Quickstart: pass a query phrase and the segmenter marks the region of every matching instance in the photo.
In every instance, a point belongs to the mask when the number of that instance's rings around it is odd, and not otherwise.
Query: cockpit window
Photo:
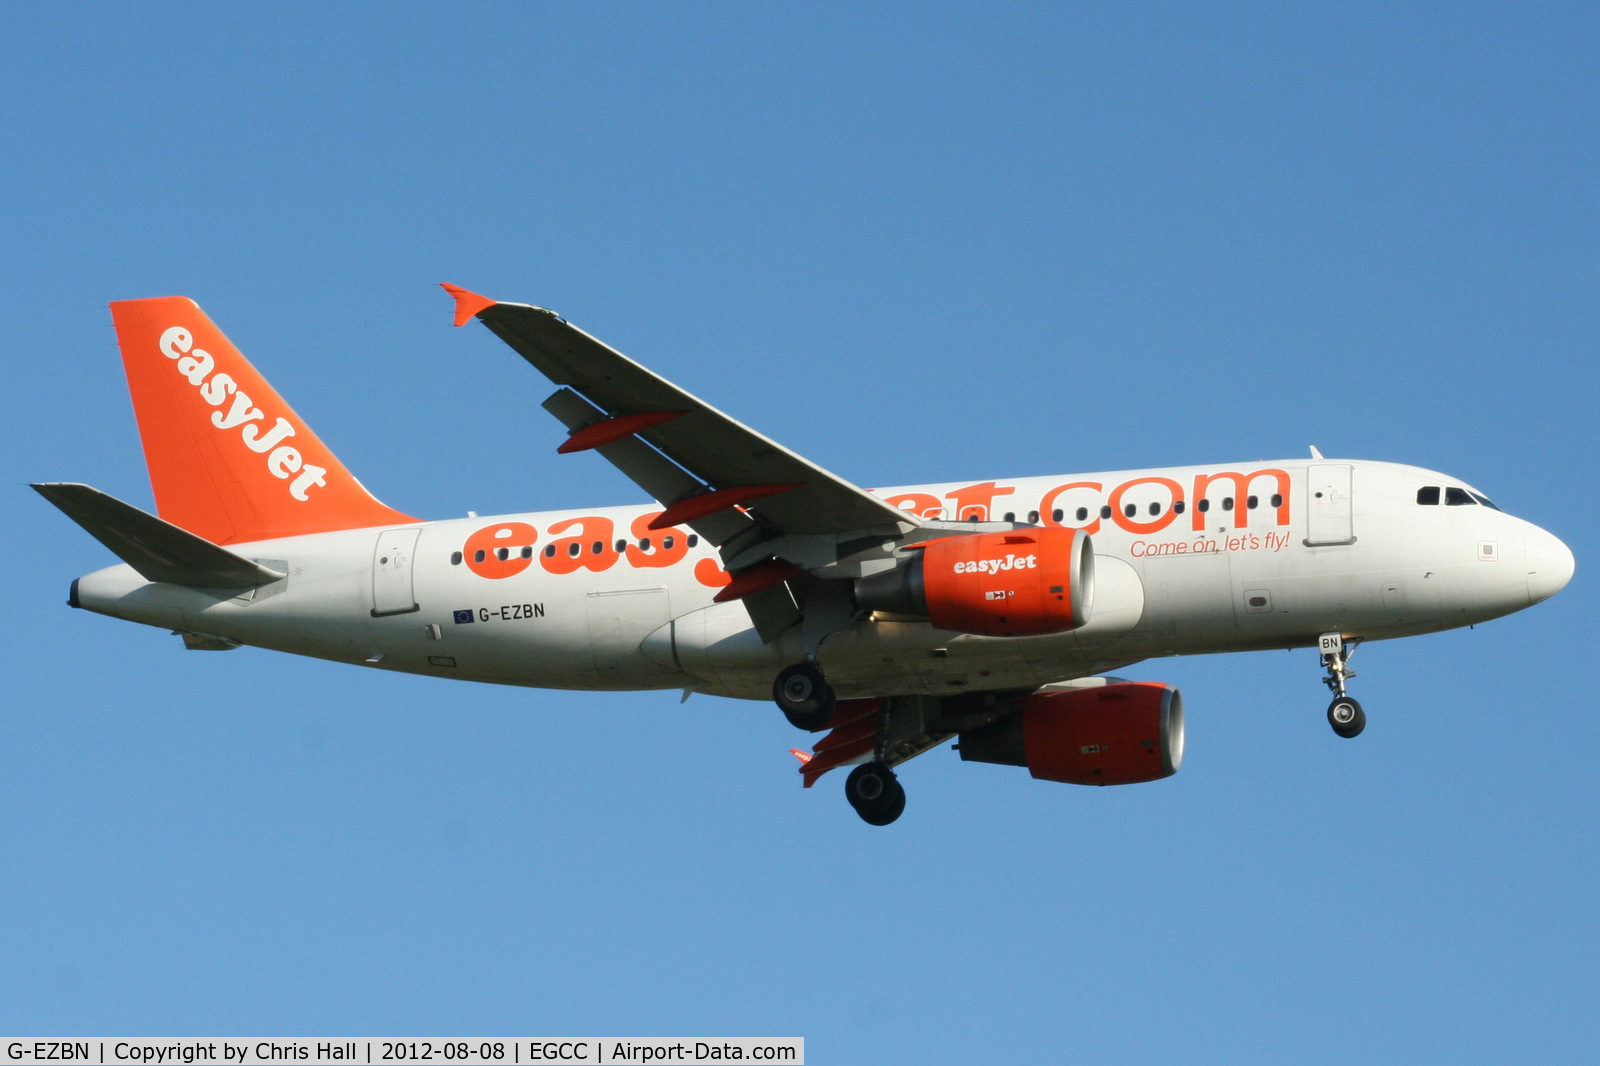
[[[1447,487],[1446,492],[1446,506],[1476,505],[1476,501],[1466,490],[1456,487]]]
[[[1469,494],[1480,504],[1497,511],[1501,510],[1499,507],[1486,497],[1481,494],[1473,492]]]
[[[1417,491],[1416,502],[1420,505],[1438,505],[1440,501],[1440,486],[1427,486],[1421,488]]]

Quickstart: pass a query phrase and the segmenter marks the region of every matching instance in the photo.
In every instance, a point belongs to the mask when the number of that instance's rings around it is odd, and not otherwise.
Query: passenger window
[[[643,552],[648,553],[651,549],[651,540],[648,536],[639,540],[639,549]]]
[[[569,545],[569,556],[575,558],[579,556],[581,552],[581,546],[575,541]]]
[[[485,561],[486,555],[485,550],[479,549],[474,552],[474,561],[477,563],[481,563]]]
[[[549,544],[544,550],[544,555],[548,558],[553,558],[556,554],[556,546],[553,544]]]
[[[1161,512],[1161,504],[1158,502],[1152,502],[1149,506],[1149,514],[1152,516],[1158,516]]]
[[[1039,523],[1040,515],[1039,511],[1030,511],[1028,514],[1028,523],[1036,525]]]
[[[1081,507],[1076,510],[1075,515],[1076,520],[1080,522],[1087,521],[1089,513],[1087,507]],[[1057,520],[1060,520],[1061,513],[1059,510],[1055,512]]]
[[[1233,511],[1234,499],[1231,497],[1225,497],[1222,502],[1223,511]]]
[[[664,536],[662,543],[663,550],[669,551],[673,549],[675,544],[675,538],[672,536]]]
[[[1415,502],[1420,505],[1438,505],[1440,501],[1440,486],[1426,486],[1418,489]]]
[[[1063,510],[1058,508],[1053,510],[1052,515],[1052,520],[1058,524],[1063,520],[1064,514]],[[1081,508],[1079,510],[1080,520],[1086,516],[1086,510]]]
[[[1137,505],[1130,503],[1125,505],[1124,512],[1126,516],[1132,518],[1137,514]]]
[[[1253,510],[1258,508],[1258,496],[1252,495],[1247,498],[1247,508]]]
[[[1197,503],[1198,510],[1202,513],[1208,512],[1210,508],[1210,500],[1202,498]]]
[[[1476,501],[1463,489],[1456,487],[1448,487],[1445,494],[1446,506],[1475,505]]]
[[[496,550],[496,557],[501,561],[506,561],[509,556],[509,548],[505,547],[501,547]]]
[[[687,537],[686,543],[689,548],[693,548],[697,546],[699,541],[698,535],[690,533]]]
[[[1270,505],[1275,508],[1281,507],[1283,503],[1283,498],[1281,494],[1274,493],[1270,499]]]
[[[604,543],[601,541],[594,541],[591,546],[592,554],[599,555],[604,552]]]
[[[1015,512],[1006,512],[1003,517],[1003,521],[1010,523],[1015,521]]]
[[[463,556],[461,552],[458,551],[451,554],[451,565],[460,565],[463,560]]]
[[[1104,505],[1101,509],[1100,514],[1102,519],[1109,519],[1112,515],[1112,510],[1109,505]]]
[[[1182,500],[1176,500],[1173,505],[1173,511],[1177,514],[1184,514],[1186,507],[1186,503]]]
[[[524,546],[521,550],[521,557],[524,559],[531,559],[533,555],[533,548],[530,546]]]
[[[618,539],[615,544],[615,550],[619,555],[626,551],[627,543],[625,539]]]

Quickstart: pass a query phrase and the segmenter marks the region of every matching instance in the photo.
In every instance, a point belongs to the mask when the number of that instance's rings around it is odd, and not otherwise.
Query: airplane
[[[174,296],[110,304],[155,499],[155,516],[82,483],[43,483],[32,486],[123,561],[72,581],[69,606],[169,630],[195,651],[248,645],[386,670],[505,685],[604,691],[671,690],[774,702],[793,726],[821,737],[796,755],[804,787],[847,765],[846,799],[866,823],[887,826],[905,810],[900,764],[952,740],[962,760],[1021,766],[1037,779],[1098,786],[1161,780],[1180,769],[1185,743],[1183,700],[1174,686],[1113,676],[1142,659],[1315,646],[1332,699],[1326,717],[1340,738],[1362,733],[1366,712],[1347,690],[1356,645],[1482,623],[1547,599],[1572,579],[1574,555],[1554,534],[1506,513],[1460,478],[1393,462],[1323,458],[1150,469],[862,490],[668,382],[545,308],[499,302],[449,284],[457,326],[479,321],[558,387],[542,405],[567,431],[557,453],[598,452],[656,503],[425,521],[387,507],[366,490],[191,299]]]

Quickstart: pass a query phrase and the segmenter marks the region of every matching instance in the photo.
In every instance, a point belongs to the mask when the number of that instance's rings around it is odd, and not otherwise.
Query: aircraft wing
[[[553,382],[566,387],[544,404],[567,425],[571,435],[561,451],[596,448],[668,509],[660,525],[687,524],[721,547],[737,539],[739,551],[755,542],[788,535],[901,534],[921,524],[916,517],[895,508],[730,417],[544,309],[525,304],[499,303],[445,284],[457,301],[457,326],[475,317]],[[654,459],[636,444],[641,441],[657,454]]]

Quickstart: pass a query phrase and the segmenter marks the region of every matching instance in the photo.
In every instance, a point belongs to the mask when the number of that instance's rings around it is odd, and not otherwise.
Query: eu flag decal
[[[475,621],[474,611],[470,610],[454,610],[453,615],[455,624],[462,624],[471,623]]]

